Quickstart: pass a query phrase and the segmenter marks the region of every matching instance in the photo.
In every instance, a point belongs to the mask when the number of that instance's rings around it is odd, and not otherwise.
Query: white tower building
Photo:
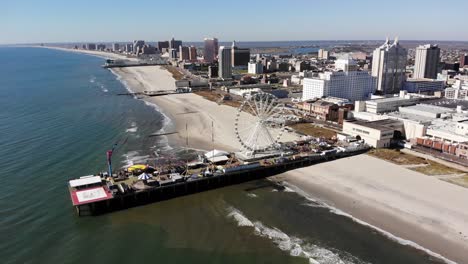
[[[370,95],[375,91],[375,79],[366,71],[357,71],[357,63],[348,56],[344,56],[335,62],[335,71],[320,73],[318,77],[308,78],[303,78],[303,94],[302,99],[307,100],[329,96],[342,98],[351,101],[359,101],[369,99]]]
[[[376,78],[377,83],[376,90],[383,94],[394,94],[399,92],[403,85],[405,78],[407,55],[407,50],[399,44],[398,38],[395,38],[394,43],[390,44],[388,37],[385,43],[373,52],[372,72],[372,76]]]

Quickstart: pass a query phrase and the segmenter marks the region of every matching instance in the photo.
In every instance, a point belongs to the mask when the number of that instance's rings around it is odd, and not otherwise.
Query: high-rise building
[[[329,51],[323,49],[319,49],[318,54],[318,59],[322,59],[327,60],[329,59]]]
[[[147,55],[151,54],[155,54],[156,53],[156,49],[155,47],[148,44],[146,44],[142,47],[141,52],[143,54],[147,54]]]
[[[464,66],[468,66],[468,54],[466,53],[462,54],[460,56],[460,66],[458,67],[463,68]]]
[[[392,44],[390,43],[388,37],[385,43],[373,52],[372,72],[372,76],[376,78],[377,84],[377,91],[382,94],[392,94],[399,93],[400,89],[402,88],[405,77],[407,58],[407,50],[400,45],[397,37]]]
[[[158,50],[161,52],[165,51],[163,50],[165,49],[169,49],[169,41],[158,41]]]
[[[277,62],[275,58],[273,57],[272,59],[267,62],[267,67],[266,67],[269,72],[272,72],[277,70]]]
[[[180,40],[175,40],[173,37],[170,42],[170,44],[169,48],[179,50],[180,48],[181,45],[182,47],[182,41]]]
[[[425,45],[417,46],[416,50],[414,70],[413,78],[420,79],[426,78],[433,79],[437,79],[437,74],[440,57],[440,48],[436,45],[432,45],[429,44]]]
[[[133,51],[133,45],[132,43],[129,43],[125,44],[125,52],[130,53],[134,52]]]
[[[98,44],[96,47],[96,49],[102,51],[106,50],[106,45],[101,43],[102,44]]]
[[[263,72],[263,64],[260,62],[256,62],[252,61],[248,63],[248,73],[251,74],[262,74]]]
[[[336,64],[340,66],[334,71],[320,73],[318,77],[306,78],[303,79],[303,94],[302,99],[307,100],[329,96],[341,98],[351,101],[357,101],[369,99],[369,95],[375,92],[375,80],[367,71],[356,71],[356,62],[348,57],[343,57],[345,58],[338,59]]]
[[[247,67],[248,64],[250,60],[250,49],[240,48],[238,48],[235,41],[233,41],[231,49],[232,63],[232,67]]]
[[[143,40],[134,40],[133,45],[133,51],[136,55],[137,54],[141,53],[144,45],[145,45],[145,41]]]
[[[171,59],[176,60],[178,57],[178,51],[175,49],[169,49],[169,54]]]
[[[197,50],[195,46],[190,46],[189,49],[189,60],[192,62],[196,62],[197,60]]]
[[[113,43],[113,44],[112,48],[114,52],[118,52],[120,50],[120,46],[119,43]]]
[[[208,74],[209,78],[214,78],[218,77],[218,66],[211,65],[209,66],[208,67]]]
[[[335,61],[335,69],[344,71],[349,72],[357,71],[359,68],[357,64],[350,54],[346,54],[342,56]]]
[[[214,62],[215,60],[216,54],[218,51],[218,39],[216,38],[205,38],[204,41],[204,61],[210,63]]]
[[[92,43],[88,43],[87,45],[86,43],[86,49],[89,50],[96,50],[96,44]]]
[[[219,71],[218,75],[219,77],[224,79],[228,79],[232,78],[232,69],[231,54],[231,50],[229,47],[221,46],[219,49],[218,57],[219,67]]]
[[[180,46],[179,49],[179,57],[180,61],[188,61],[190,58],[189,47],[184,46]]]

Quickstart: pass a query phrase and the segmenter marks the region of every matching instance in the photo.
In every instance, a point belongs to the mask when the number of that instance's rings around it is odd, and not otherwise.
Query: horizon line
[[[337,41],[335,42],[342,41],[385,41],[385,38],[381,39],[331,39],[309,40],[244,40],[246,41],[238,40],[217,40],[220,42],[230,42],[234,41],[242,43],[242,42],[246,43],[261,42],[309,42],[328,41],[332,42]],[[118,41],[80,41],[50,42],[39,42],[17,43],[0,43],[0,46],[15,45],[32,45],[45,44],[43,45],[52,44],[62,44],[101,43],[130,43],[134,41],[128,40],[120,40]],[[412,41],[417,42],[429,41],[446,42],[468,42],[468,40],[448,40],[426,39],[399,39],[400,42],[408,42]],[[191,41],[193,40],[186,41],[182,40],[183,42],[194,43],[203,43],[203,40]],[[171,41],[170,40],[145,40],[145,42]]]

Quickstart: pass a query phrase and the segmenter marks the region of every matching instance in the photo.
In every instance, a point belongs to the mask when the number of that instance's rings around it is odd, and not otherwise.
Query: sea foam
[[[455,264],[457,263],[449,259],[420,245],[415,242],[401,238],[391,233],[357,218],[337,208],[331,206],[322,201],[319,201],[309,197],[307,193],[298,187],[289,183],[284,183],[285,187],[295,192],[301,196],[307,199],[309,202],[304,205],[314,207],[326,208],[332,213],[343,216],[349,218],[355,222],[362,225],[370,228],[378,232],[386,237],[391,240],[403,245],[412,247],[419,250],[424,252],[431,256],[441,260],[448,264]]]
[[[155,132],[155,134],[162,133],[166,132],[167,127],[172,123],[171,119],[163,112],[159,106],[153,103],[143,100],[143,101],[146,105],[151,107],[157,112],[161,114],[163,118],[162,122],[163,122],[161,129]],[[111,73],[115,75],[117,80],[123,84],[123,85],[129,93],[133,93],[135,92],[129,84],[118,74],[114,71],[115,70],[110,69]],[[170,146],[167,136],[163,136],[158,138],[159,140],[158,144],[162,145],[162,146],[158,148],[166,151],[174,149]],[[127,132],[133,133],[132,132],[132,130],[127,129],[126,133]],[[138,99],[135,95],[133,99]]]
[[[253,221],[248,218],[239,210],[233,207],[228,207],[228,216],[236,221],[239,227],[246,227],[253,228],[253,233],[258,236],[266,238],[270,240],[281,250],[287,252],[292,256],[307,258],[309,263],[332,264],[341,264],[362,263],[366,263],[350,255],[346,260],[341,259],[339,255],[328,249],[305,242],[304,240],[297,237],[291,236],[285,233],[279,229],[274,227],[269,227],[259,221]],[[347,260],[352,259],[354,260]]]

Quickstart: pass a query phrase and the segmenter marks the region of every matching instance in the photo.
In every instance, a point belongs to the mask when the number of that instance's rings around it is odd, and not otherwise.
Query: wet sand
[[[446,182],[364,154],[357,156],[333,161],[295,170],[279,175],[274,179],[286,181],[301,190],[308,196],[323,202],[371,225],[388,232],[406,241],[399,241],[405,243],[413,241],[422,247],[459,263],[467,263],[468,259],[468,189]]]

